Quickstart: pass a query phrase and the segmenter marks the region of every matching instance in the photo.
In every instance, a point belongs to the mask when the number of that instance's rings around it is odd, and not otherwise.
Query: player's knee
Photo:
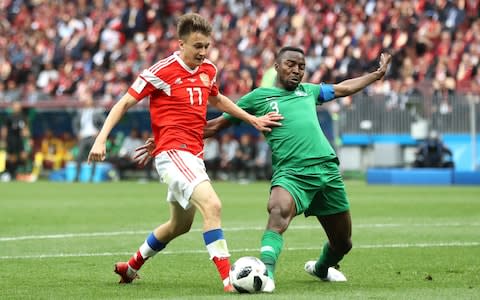
[[[199,209],[205,221],[214,222],[218,221],[219,223],[221,216],[221,210],[222,208],[221,203],[219,200],[211,199],[210,200],[205,202]]]
[[[210,197],[210,198],[207,202],[208,210],[216,214],[220,215],[222,208],[222,204],[219,198],[215,196],[214,197]]]

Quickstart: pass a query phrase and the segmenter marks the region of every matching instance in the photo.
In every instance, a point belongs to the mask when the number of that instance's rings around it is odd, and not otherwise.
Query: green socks
[[[266,265],[268,272],[268,276],[273,279],[274,276],[275,266],[276,263],[283,247],[283,239],[282,235],[274,231],[266,230],[263,235],[261,242],[261,251],[260,258],[262,262]]]
[[[340,255],[333,251],[330,247],[328,242],[326,242],[323,247],[321,255],[318,261],[316,262],[315,267],[315,274],[321,278],[325,278],[326,277],[328,272],[328,268],[337,265],[339,261],[343,258],[344,255]]]

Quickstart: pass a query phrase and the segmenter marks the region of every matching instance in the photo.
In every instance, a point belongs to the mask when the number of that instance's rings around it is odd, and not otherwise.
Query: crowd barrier
[[[407,168],[403,169],[399,168],[369,168],[366,173],[367,183],[372,184],[401,185],[480,185],[480,171],[461,171],[453,169],[414,168]]]
[[[112,164],[103,162],[96,163],[95,172],[92,174],[93,165],[86,163],[82,163],[80,167],[79,182],[93,182],[97,183],[99,182],[110,181],[112,178],[112,173],[114,169]],[[74,182],[76,178],[77,170],[77,166],[76,162],[67,162],[64,169],[59,170],[50,172],[49,177],[50,181],[70,182]]]

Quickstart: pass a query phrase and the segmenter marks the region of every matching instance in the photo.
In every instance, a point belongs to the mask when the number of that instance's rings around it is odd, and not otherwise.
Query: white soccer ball
[[[242,293],[256,293],[262,291],[265,286],[268,279],[268,274],[267,269],[263,262],[259,259],[255,257],[247,256],[238,259],[232,266],[230,272],[230,280],[233,286],[237,292]]]

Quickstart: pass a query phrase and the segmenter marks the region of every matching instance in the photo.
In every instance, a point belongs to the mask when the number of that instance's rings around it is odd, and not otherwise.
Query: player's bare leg
[[[305,264],[305,270],[312,275],[316,276],[325,281],[346,281],[345,276],[339,271],[334,268],[343,257],[343,256],[349,252],[352,247],[351,236],[351,217],[349,211],[341,213],[327,216],[317,217],[319,221],[322,225],[326,233],[329,240],[324,246],[320,257],[318,261],[310,261]]]
[[[231,292],[234,290],[229,280],[230,261],[229,258],[230,256],[225,238],[221,226],[221,204],[220,200],[209,181],[204,181],[196,186],[192,193],[190,201],[199,211],[203,217],[203,235],[205,243],[211,259],[213,261],[222,280],[225,292]]]
[[[121,277],[120,283],[131,283],[134,279],[138,278],[138,271],[149,258],[155,255],[164,248],[170,241],[183,234],[189,231],[193,222],[196,209],[193,206],[186,210],[180,206],[177,202],[170,203],[171,216],[169,220],[156,228],[148,237],[144,243],[140,247],[138,251],[132,256],[128,262],[122,262],[116,263],[114,271]]]
[[[268,205],[269,218],[268,219],[267,228],[263,235],[261,243],[261,253],[260,258],[266,266],[268,271],[268,275],[270,279],[267,283],[263,291],[269,293],[273,292],[275,288],[274,277],[275,266],[283,247],[283,238],[282,234],[286,231],[290,223],[296,214],[295,202],[289,192],[280,186],[276,186],[272,188]]]
[[[177,202],[170,202],[170,219],[166,222],[159,226],[154,230],[155,237],[165,243],[169,242],[177,237],[190,231],[195,216],[196,208],[192,206],[186,210],[180,206]]]

